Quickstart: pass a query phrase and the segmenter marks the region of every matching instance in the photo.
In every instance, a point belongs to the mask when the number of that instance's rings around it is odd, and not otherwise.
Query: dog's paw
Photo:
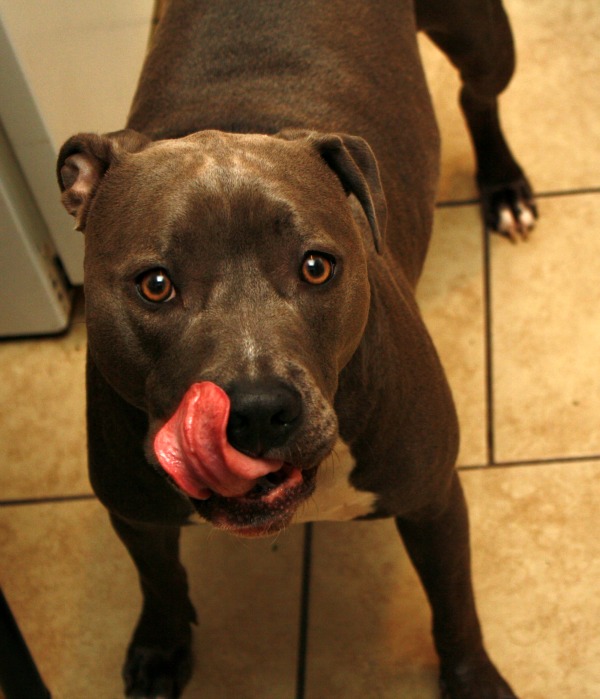
[[[441,668],[440,679],[441,699],[518,699],[512,689],[502,677],[488,658],[485,656],[474,661],[461,663],[451,667]]]
[[[185,644],[169,652],[153,648],[134,646],[130,647],[123,671],[126,696],[135,699],[177,699],[192,675],[192,658],[189,644]]]
[[[487,229],[508,238],[513,242],[517,242],[521,239],[526,240],[533,229],[538,215],[537,209],[531,188],[526,178],[522,177],[516,181],[498,186],[487,186],[480,183],[481,202],[484,221]]]

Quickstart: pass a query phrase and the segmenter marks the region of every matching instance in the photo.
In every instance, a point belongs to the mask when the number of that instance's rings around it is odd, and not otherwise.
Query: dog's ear
[[[89,208],[98,187],[104,175],[123,153],[140,151],[151,141],[145,136],[132,130],[124,130],[104,135],[85,133],[77,134],[65,142],[60,151],[57,163],[57,173],[59,185],[62,193],[61,200],[68,213],[76,218],[76,230],[84,231]]]
[[[328,134],[298,129],[287,129],[277,133],[279,137],[289,140],[303,138],[307,139],[337,176],[347,194],[354,194],[364,210],[371,229],[376,250],[380,253],[387,222],[387,205],[380,177],[378,165],[374,154],[367,142],[361,137],[345,134]]]

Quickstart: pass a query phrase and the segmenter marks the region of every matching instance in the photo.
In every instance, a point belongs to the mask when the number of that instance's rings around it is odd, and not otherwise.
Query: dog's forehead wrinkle
[[[310,167],[307,171],[304,159],[295,161],[296,149],[286,148],[286,144],[278,139],[260,136],[235,137],[231,144],[218,142],[183,139],[157,143],[155,148],[141,154],[145,161],[137,172],[141,210],[158,199],[158,184],[163,191],[167,181],[170,206],[166,207],[170,220],[179,220],[181,224],[195,217],[199,226],[220,225],[223,231],[242,236],[249,231],[299,233],[322,229],[339,224],[339,219],[345,215],[337,209],[334,222],[329,208],[325,202],[326,196],[315,200],[314,177],[317,173]],[[266,139],[276,145],[274,154],[263,146]]]
[[[264,171],[273,167],[268,158],[261,158],[252,153],[247,153],[242,149],[222,147],[218,144],[209,144],[205,146],[200,143],[183,139],[172,140],[156,142],[150,149],[130,155],[130,162],[139,168],[145,179],[155,179],[159,174],[163,183],[170,179],[180,183],[184,180],[191,182],[197,179],[206,180],[205,185],[224,184],[236,177],[240,177],[244,170],[256,172],[260,165]],[[165,174],[170,176],[165,178]]]
[[[207,169],[213,167],[221,167],[225,170],[235,168],[241,169],[246,168],[254,169],[258,167],[272,171],[278,161],[283,163],[286,157],[285,142],[266,135],[256,134],[234,134],[206,131],[179,139],[160,141],[154,144],[153,149],[155,153],[171,155],[181,163],[195,163],[202,169]]]
[[[201,132],[190,137],[158,142],[147,152],[146,157],[153,157],[153,153],[160,161],[171,160],[166,166],[175,172],[184,170],[190,178],[198,180],[209,190],[232,191],[241,186],[252,186],[260,188],[266,177],[271,194],[276,193],[278,188],[283,190],[293,186],[297,188],[300,182],[303,188],[307,164],[306,154],[286,141],[262,134],[229,134],[218,132]]]
[[[194,172],[194,177],[199,187],[210,193],[218,193],[226,197],[243,199],[248,196],[260,197],[284,204],[284,199],[281,195],[283,181],[279,181],[275,173],[275,165],[269,161],[257,158],[248,160],[247,154],[234,152],[221,159],[207,155],[198,163]]]

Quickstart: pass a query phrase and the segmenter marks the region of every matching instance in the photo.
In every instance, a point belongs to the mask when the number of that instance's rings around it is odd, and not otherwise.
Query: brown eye
[[[331,279],[334,273],[335,265],[333,258],[319,253],[309,253],[304,260],[301,269],[301,276],[304,281],[314,285],[322,285]]]
[[[137,288],[140,295],[146,300],[155,303],[161,303],[170,300],[175,294],[175,290],[173,284],[165,271],[161,269],[155,269],[141,274],[136,281]]]

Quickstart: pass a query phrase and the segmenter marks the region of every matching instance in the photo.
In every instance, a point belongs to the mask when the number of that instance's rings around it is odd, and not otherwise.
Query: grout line
[[[467,206],[479,204],[480,200],[477,198],[470,198],[472,199],[443,200],[435,203],[435,208],[454,208],[463,206]]]
[[[493,464],[495,460],[494,410],[493,365],[493,349],[492,314],[491,263],[490,236],[486,226],[482,222],[483,258],[484,331],[484,365],[485,375],[486,437],[487,460],[489,464]]]
[[[35,498],[12,499],[0,500],[0,507],[29,505],[36,505],[58,503],[76,501],[82,501],[96,499],[95,494],[81,494],[79,495],[71,495]]]
[[[600,462],[600,454],[594,454],[591,455],[554,457],[505,461],[497,461],[493,463],[472,465],[457,466],[457,470],[462,471],[469,471],[484,470],[506,468],[517,468],[523,466],[539,466],[574,463]]]
[[[296,699],[304,699],[306,686],[307,653],[310,597],[311,563],[312,551],[312,537],[313,527],[311,522],[304,524],[304,536],[302,562],[302,570],[298,650],[296,692]]]
[[[537,199],[593,194],[600,194],[600,187],[584,187],[561,190],[550,190],[542,192],[534,192],[534,198]],[[445,200],[436,202],[435,208],[454,208],[464,206],[478,205],[480,201],[478,197],[465,199]]]
[[[543,192],[537,192],[533,195],[536,199],[566,196],[594,194],[600,193],[600,187],[583,187],[579,188],[560,190],[551,190]]]

